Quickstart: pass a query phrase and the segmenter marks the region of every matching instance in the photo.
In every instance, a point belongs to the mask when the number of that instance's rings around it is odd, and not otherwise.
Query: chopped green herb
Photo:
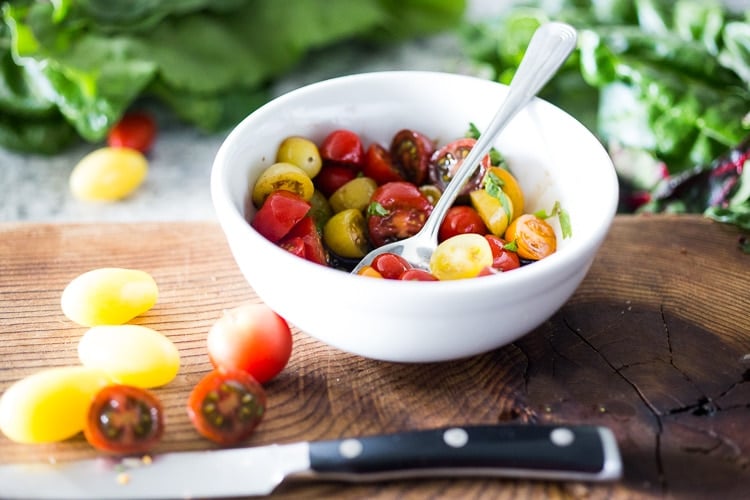
[[[568,238],[572,236],[572,227],[569,215],[567,211],[563,209],[559,201],[556,201],[553,206],[551,211],[549,213],[542,209],[537,211],[532,214],[541,219],[546,219],[557,216],[560,224],[563,238]]]
[[[387,216],[390,212],[378,202],[371,202],[367,208],[367,216]]]
[[[513,241],[506,243],[503,247],[503,249],[513,252],[517,252],[518,248],[517,242],[518,241],[514,240]]]

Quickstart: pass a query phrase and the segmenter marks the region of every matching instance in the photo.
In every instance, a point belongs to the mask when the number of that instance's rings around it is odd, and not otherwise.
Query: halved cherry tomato
[[[383,279],[383,276],[376,270],[371,266],[367,265],[365,266],[364,266],[358,271],[358,275],[363,276],[375,278]]]
[[[429,174],[430,180],[442,190],[444,190],[463,160],[469,153],[477,141],[472,138],[463,138],[452,142],[435,151],[431,159]],[[489,154],[485,156],[477,167],[477,171],[468,179],[464,187],[460,192],[460,195],[466,195],[472,191],[480,188],[486,172],[491,167],[491,160]]]
[[[505,248],[506,242],[502,239],[492,234],[488,234],[484,236],[490,244],[493,256],[493,262],[492,267],[503,271],[508,271],[520,267],[520,260],[517,253]]]
[[[421,229],[432,210],[433,206],[414,184],[407,182],[390,182],[381,186],[373,193],[372,202],[368,210],[368,227],[371,243],[377,247],[392,241],[397,241],[413,235]]]
[[[320,155],[324,162],[332,163],[347,166],[356,170],[361,170],[365,153],[360,137],[355,132],[344,129],[339,129],[328,134],[321,144],[320,148]]]
[[[157,129],[155,120],[150,114],[139,111],[134,111],[126,114],[115,124],[109,132],[107,138],[107,144],[111,147],[126,147],[137,150],[145,154],[151,149],[156,136]]]
[[[143,453],[151,449],[160,439],[164,431],[163,410],[160,402],[155,395],[144,389],[127,385],[109,385],[101,389],[95,396],[89,408],[88,417],[84,433],[86,440],[97,449],[109,452],[125,454]]]
[[[327,265],[327,258],[320,234],[312,217],[308,215],[304,217],[280,240],[279,245],[283,247],[291,240],[300,239],[303,243],[303,258],[315,263],[323,265]],[[292,243],[291,247],[296,247],[297,243]]]
[[[261,421],[265,413],[267,399],[263,387],[246,371],[217,369],[207,374],[193,389],[190,394],[187,408],[189,417],[196,430],[203,436],[221,445],[235,444],[248,438]]]
[[[354,179],[357,175],[356,171],[341,165],[333,164],[324,164],[318,174],[313,180],[314,186],[327,198],[331,196],[335,191],[348,182]]]
[[[409,281],[438,281],[437,277],[425,270],[416,268],[412,268],[405,271],[399,278],[400,280]]]
[[[482,235],[470,233],[457,235],[439,244],[431,256],[430,265],[430,272],[440,280],[453,280],[478,277],[485,267],[491,267],[493,260],[492,251],[488,242]]]
[[[428,171],[430,167],[430,162],[434,149],[433,143],[426,137],[420,133],[413,130],[403,129],[396,133],[391,141],[390,153],[394,162],[406,176],[406,180],[408,180],[419,186],[425,182],[428,176]]]
[[[518,256],[523,259],[539,260],[548,256],[555,252],[556,248],[556,236],[553,228],[544,220],[532,214],[523,214],[515,219],[508,227],[505,233],[505,239],[508,241],[516,241]]]
[[[312,205],[296,194],[285,190],[279,190],[271,193],[251,221],[251,226],[272,243],[278,243],[299,222],[305,217],[310,210]]]
[[[406,180],[405,174],[393,160],[389,151],[385,149],[382,145],[375,143],[371,143],[366,152],[363,167],[363,174],[372,179],[379,185],[389,182],[400,181]]]
[[[438,236],[438,241],[441,242],[449,238],[458,234],[473,233],[484,235],[488,230],[483,220],[476,210],[470,206],[464,205],[455,205],[449,209],[439,229]]]
[[[260,383],[264,383],[272,379],[282,371],[290,359],[293,341],[290,328],[285,320],[264,303],[247,303],[226,311],[211,327],[207,336],[207,348],[209,357],[214,367],[227,370],[239,370],[249,373]]]
[[[407,270],[412,268],[411,264],[401,256],[391,253],[382,253],[373,259],[371,266],[381,274],[385,279],[398,279]]]
[[[277,243],[280,247],[288,251],[294,255],[301,258],[305,258],[305,244],[301,237],[289,238],[288,237]]]

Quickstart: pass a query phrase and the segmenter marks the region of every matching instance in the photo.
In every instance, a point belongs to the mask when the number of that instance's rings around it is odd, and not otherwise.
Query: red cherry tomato
[[[264,416],[266,407],[266,395],[264,389],[249,373],[238,370],[222,370],[212,370],[194,387],[189,396],[187,411],[192,424],[201,435],[221,445],[231,445],[247,439],[253,432]]]
[[[380,273],[383,278],[390,279],[398,279],[407,270],[412,268],[411,264],[401,256],[391,253],[382,253],[373,259],[371,266]]]
[[[431,159],[434,149],[433,143],[426,137],[420,133],[409,129],[403,129],[395,134],[392,140],[390,152],[394,162],[406,174],[406,179],[412,182],[418,186],[424,184],[427,178]]]
[[[493,268],[503,271],[509,271],[520,267],[520,260],[518,254],[515,252],[505,248],[506,243],[503,239],[491,234],[486,234],[485,237],[490,244],[493,256]]]
[[[381,145],[373,142],[366,151],[363,168],[363,175],[373,179],[379,186],[388,182],[401,181],[407,180],[405,175],[393,161],[389,152]]]
[[[251,221],[251,226],[272,243],[277,243],[292,230],[292,228],[304,218],[310,210],[311,205],[297,194],[284,190],[276,190],[269,195]]]
[[[368,210],[368,229],[371,242],[376,247],[381,246],[389,242],[396,241],[412,236],[421,229],[432,210],[433,206],[414,184],[407,182],[391,182],[378,187],[371,197],[372,202]]]
[[[357,170],[361,170],[365,153],[360,137],[355,132],[343,129],[339,129],[332,132],[323,140],[319,149],[321,157],[325,162],[348,166]]]
[[[464,205],[456,205],[449,209],[439,229],[438,236],[438,241],[441,242],[457,234],[474,233],[483,235],[488,233],[488,229],[477,211],[470,206]]]
[[[341,165],[331,164],[324,164],[318,174],[313,180],[315,187],[328,198],[339,188],[356,177],[357,173],[355,170]]]
[[[162,406],[156,396],[144,389],[126,385],[109,385],[101,389],[95,396],[89,408],[88,417],[84,431],[85,438],[93,446],[102,451],[125,454],[143,453],[151,449],[160,439],[164,430]]]
[[[156,137],[156,123],[152,116],[144,112],[132,112],[124,115],[121,120],[112,127],[107,136],[107,144],[111,147],[126,147],[137,150],[145,154],[149,151]]]
[[[308,215],[302,218],[282,239],[278,244],[288,250],[290,240],[301,240],[303,244],[302,257],[315,263],[323,265],[327,265],[327,259],[321,236],[312,217]],[[295,249],[292,253],[297,253],[296,247],[299,245],[295,242],[290,246]]]
[[[429,172],[430,181],[443,190],[453,177],[455,172],[463,160],[469,153],[476,142],[474,138],[461,138],[446,145],[435,152],[432,157]],[[485,155],[478,167],[476,172],[470,177],[461,191],[460,195],[467,195],[468,193],[481,187],[482,181],[487,171],[491,166],[491,160],[489,155]]]
[[[261,383],[269,381],[284,369],[291,355],[292,347],[292,337],[290,329],[286,321],[269,307],[262,303],[247,303],[226,311],[211,327],[207,336],[208,355],[213,365],[217,368],[241,370],[250,374]]]
[[[399,278],[400,280],[411,281],[438,281],[438,278],[433,275],[429,272],[422,269],[413,268],[405,271]]]

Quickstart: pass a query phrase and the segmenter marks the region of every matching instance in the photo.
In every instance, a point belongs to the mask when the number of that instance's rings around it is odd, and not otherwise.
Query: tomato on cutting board
[[[246,371],[217,369],[207,374],[193,389],[189,397],[187,411],[192,424],[201,435],[221,445],[235,444],[249,437],[263,418],[266,406],[266,396],[263,387]]]
[[[102,451],[124,454],[145,453],[157,444],[164,432],[164,422],[162,405],[156,396],[145,389],[126,385],[110,385],[101,389],[94,397],[89,408],[87,421],[84,431],[85,438],[92,446]]]

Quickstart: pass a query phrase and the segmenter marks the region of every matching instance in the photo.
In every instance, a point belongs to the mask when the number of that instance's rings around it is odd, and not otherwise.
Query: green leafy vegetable
[[[543,209],[536,211],[533,215],[541,219],[548,219],[557,216],[559,221],[563,238],[568,238],[572,236],[572,227],[569,215],[567,211],[563,209],[559,201],[556,201],[549,212]]]
[[[181,118],[203,130],[215,131],[232,125],[268,99],[268,84],[301,61],[305,54],[348,40],[383,43],[436,32],[456,26],[461,21],[467,0],[175,0],[58,0],[51,2],[20,0],[0,2],[3,17],[0,26],[0,145],[14,149],[53,153],[78,136],[92,142],[101,140],[134,101],[145,96],[167,104]]]

